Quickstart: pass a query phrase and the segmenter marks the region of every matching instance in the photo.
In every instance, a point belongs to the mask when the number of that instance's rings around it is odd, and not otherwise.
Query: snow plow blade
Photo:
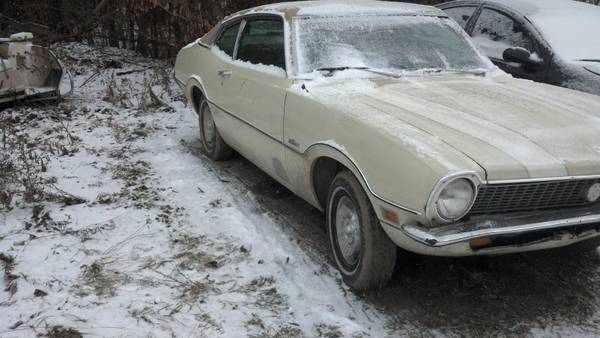
[[[13,34],[10,38],[0,38],[0,104],[22,100],[33,101],[54,99],[60,97],[60,84],[63,74],[62,66],[54,54],[48,49],[32,43],[33,34],[28,33]]]

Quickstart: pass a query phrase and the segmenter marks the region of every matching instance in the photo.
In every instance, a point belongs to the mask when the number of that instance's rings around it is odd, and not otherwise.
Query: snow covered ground
[[[47,335],[56,337],[79,333],[90,336],[223,337],[360,337],[385,335],[385,316],[350,293],[332,268],[312,260],[282,228],[257,208],[252,194],[238,195],[197,151],[197,119],[170,78],[170,66],[117,50],[95,50],[79,44],[58,47],[58,53],[73,73],[75,92],[59,104],[10,108],[0,113],[1,119],[30,141],[27,149],[47,158],[46,170],[41,176],[45,192],[63,196],[24,203],[22,194],[13,196],[9,208],[0,211],[0,251],[5,270],[4,278],[0,278],[0,337]]]
[[[170,65],[139,57],[129,52],[111,49],[99,50],[77,44],[57,46],[56,51],[74,75],[75,92],[57,104],[19,106],[0,111],[0,337],[210,337],[319,337],[476,336],[598,336],[600,329],[600,255],[562,250],[489,258],[445,259],[404,255],[393,281],[383,290],[359,296],[346,289],[331,262],[320,215],[240,158],[218,165],[200,154],[196,118],[172,80]],[[7,176],[12,180],[13,195],[2,192]],[[5,159],[18,167],[5,167]]]

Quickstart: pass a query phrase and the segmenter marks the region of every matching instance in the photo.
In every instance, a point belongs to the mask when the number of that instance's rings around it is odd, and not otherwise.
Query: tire
[[[334,259],[345,283],[357,291],[364,291],[383,288],[391,278],[396,261],[397,248],[384,231],[364,190],[353,174],[348,171],[341,171],[334,179],[329,190],[327,208],[327,228]]]
[[[226,144],[222,138],[215,124],[212,116],[212,112],[208,103],[208,101],[203,98],[200,102],[197,109],[198,113],[199,121],[200,136],[203,152],[212,159],[216,161],[221,161],[226,160],[232,157],[234,153],[233,149]]]

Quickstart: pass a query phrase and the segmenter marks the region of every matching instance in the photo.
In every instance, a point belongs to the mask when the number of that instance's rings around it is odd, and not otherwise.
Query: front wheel
[[[200,136],[204,153],[208,155],[212,159],[216,161],[220,161],[228,159],[232,157],[234,153],[233,149],[226,144],[222,138],[217,128],[213,118],[212,112],[208,103],[204,98],[200,103],[198,111],[199,111],[199,122]]]
[[[334,257],[345,283],[354,289],[360,291],[381,288],[388,282],[392,275],[396,260],[397,248],[384,231],[366,194],[357,180],[349,171],[342,171],[335,178],[330,186],[327,209],[327,217],[328,233]]]

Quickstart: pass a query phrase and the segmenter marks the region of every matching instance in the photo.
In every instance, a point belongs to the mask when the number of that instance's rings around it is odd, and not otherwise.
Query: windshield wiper
[[[350,70],[359,70],[379,75],[396,78],[400,78],[406,75],[410,75],[414,72],[400,73],[392,72],[384,70],[374,69],[367,67],[356,67],[344,66],[342,67],[325,67],[316,69],[316,71],[323,71],[328,72],[330,76],[334,73],[339,71]],[[476,75],[481,76],[485,76],[486,71],[482,70],[468,70],[452,69],[437,68],[433,69],[429,69],[415,70],[414,73],[431,74],[435,74],[447,72],[451,73],[464,74]]]
[[[487,71],[481,70],[469,70],[451,69],[438,68],[434,69],[426,69],[422,70],[423,73],[428,74],[436,73],[437,74],[446,72],[450,73],[463,74],[468,74],[472,75],[485,76],[486,72]]]
[[[339,71],[350,70],[366,70],[369,68],[367,67],[356,67],[344,66],[340,66],[338,67],[324,67],[316,69],[316,71],[321,71],[328,72],[331,74],[332,74]]]
[[[600,64],[600,59],[580,59],[576,61],[589,62],[599,62]]]
[[[374,69],[367,67],[352,67],[346,66],[344,67],[326,67],[315,69],[318,71],[324,71],[329,72],[330,75],[338,71],[351,70],[359,70],[379,75],[397,78],[403,77],[400,75],[395,73],[379,70]]]

